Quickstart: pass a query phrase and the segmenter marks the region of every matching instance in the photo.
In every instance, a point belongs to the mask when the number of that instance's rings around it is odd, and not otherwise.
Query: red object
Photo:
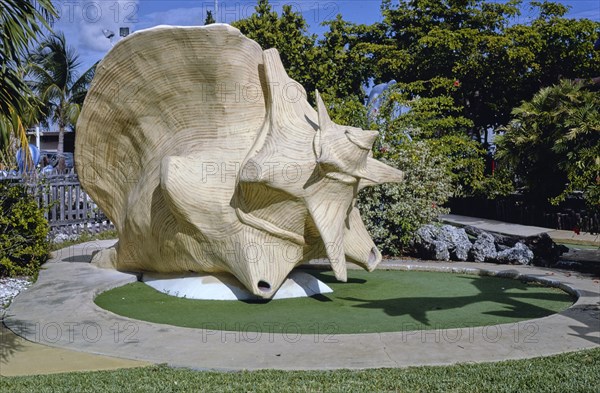
[[[581,234],[580,233],[580,228],[576,226],[574,227],[573,228],[573,232],[577,235]]]
[[[460,86],[460,82],[459,80],[455,80],[453,84],[454,84],[455,87],[459,87]]]

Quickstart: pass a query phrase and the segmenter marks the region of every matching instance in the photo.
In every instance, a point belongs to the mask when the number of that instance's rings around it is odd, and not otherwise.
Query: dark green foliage
[[[14,135],[24,146],[27,142],[25,131],[26,124],[31,118],[31,114],[39,104],[33,100],[31,90],[23,79],[23,71],[25,54],[29,46],[38,40],[44,28],[49,28],[53,20],[58,14],[51,0],[0,0],[0,152],[6,151],[10,144],[10,136]],[[7,162],[0,162],[1,166]]]
[[[277,48],[284,66],[290,77],[296,80],[309,92],[315,90],[315,80],[310,71],[314,62],[316,35],[308,35],[308,25],[301,14],[294,12],[291,5],[284,5],[281,16],[273,10],[268,0],[259,0],[254,13],[247,18],[236,21],[232,25],[240,30],[245,35],[259,43],[263,49]]]
[[[364,54],[360,49],[364,36],[370,31],[367,26],[354,24],[343,20],[339,14],[334,20],[323,22],[330,27],[319,42],[316,35],[308,33],[308,25],[302,14],[293,11],[292,5],[283,5],[281,16],[274,11],[268,0],[259,0],[254,13],[247,18],[238,20],[232,24],[243,33],[260,44],[262,48],[278,48],[283,65],[291,78],[296,80],[306,89],[309,101],[314,102],[314,92],[317,88],[327,103],[342,100],[353,102],[361,102],[364,97],[363,84],[367,83],[370,76],[368,65],[364,60]]]
[[[329,30],[324,33],[323,39],[319,40],[316,49],[316,58],[311,70],[315,85],[326,101],[337,99],[343,99],[347,100],[351,97],[362,101],[365,94],[363,88],[368,82],[372,75],[368,64],[365,60],[365,55],[362,49],[364,39],[369,30],[367,26],[354,24],[343,20],[341,15],[337,15],[336,19],[324,22],[323,25],[328,26]]]
[[[401,255],[407,251],[417,229],[434,220],[441,214],[448,213],[447,209],[441,207],[453,193],[450,178],[447,173],[449,165],[448,158],[435,152],[430,143],[426,141],[411,142],[407,140],[398,144],[380,144],[375,156],[390,165],[405,171],[405,179],[402,183],[394,184],[384,184],[379,186],[366,188],[359,194],[358,205],[365,224],[374,241],[385,255]]]
[[[367,118],[367,109],[363,103],[354,96],[349,96],[345,98],[338,98],[334,97],[327,100],[326,103],[329,115],[335,123],[361,128],[367,130],[371,128]]]
[[[474,123],[465,117],[452,95],[453,91],[460,88],[460,84],[445,78],[435,78],[427,82],[398,83],[385,94],[378,112],[373,120],[381,131],[383,141],[389,145],[397,145],[408,139],[425,141],[434,154],[445,157],[446,173],[452,182],[453,196],[470,195],[486,195],[493,197],[511,192],[510,182],[500,175],[490,176],[485,175],[485,161],[486,153],[481,144],[468,134]],[[436,95],[428,98],[427,91],[434,91]]]
[[[600,205],[600,111],[600,92],[588,89],[581,83],[574,83],[566,80],[557,85],[543,89],[530,100],[513,110],[513,118],[504,129],[505,133],[498,142],[498,154],[501,161],[514,174],[517,185],[526,187],[526,194],[533,199],[557,203],[564,200],[572,191],[582,191],[590,208],[598,209]]]
[[[25,275],[30,276],[36,276],[42,263],[47,259],[49,245],[47,240],[48,228],[48,223],[33,197],[20,185],[9,185],[5,183],[0,183],[0,277]]]
[[[453,80],[445,78],[435,78],[428,81],[419,81],[408,83],[399,82],[387,91],[378,112],[375,122],[379,123],[383,122],[387,123],[386,139],[395,138],[402,138],[407,132],[412,138],[423,139],[439,138],[447,135],[467,135],[473,125],[472,121],[465,117],[461,112],[462,107],[455,100],[452,96],[452,92],[458,88]],[[398,111],[400,107],[406,108],[402,112],[402,116],[398,116]]]
[[[31,1],[15,0],[0,0],[0,50],[0,116],[7,116],[14,111],[25,113],[27,104],[21,101],[21,94],[29,91],[19,71],[20,67],[24,65],[23,59],[28,46],[38,38],[44,27],[48,28],[50,23],[57,14],[56,10],[50,0]]]
[[[464,116],[473,122],[472,133],[482,135],[488,127],[494,128],[508,121],[511,110],[523,100],[529,99],[543,86],[555,83],[562,77],[591,77],[600,75],[600,53],[594,52],[592,46],[600,24],[586,19],[568,19],[564,17],[566,10],[564,6],[549,2],[531,2],[532,21],[527,24],[518,23],[521,1],[495,2],[480,0],[457,1],[451,0],[414,0],[395,2],[384,0],[382,7],[384,21],[371,27],[371,34],[364,47],[366,58],[372,65],[372,71],[378,80],[385,81],[392,79],[405,83],[425,82],[440,78],[457,81],[458,87],[451,91],[451,95],[459,105]],[[434,97],[439,95],[433,88],[419,94],[423,97]]]
[[[484,176],[485,164],[484,158],[485,152],[479,143],[464,135],[447,135],[440,138],[430,140],[430,143],[435,152],[440,155],[448,158],[447,174],[450,178],[454,187],[454,196],[469,195],[479,194],[482,190],[487,177]]]

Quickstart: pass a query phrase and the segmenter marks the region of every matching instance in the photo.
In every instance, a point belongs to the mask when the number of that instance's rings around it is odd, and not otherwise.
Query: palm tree
[[[66,44],[65,36],[61,31],[50,35],[41,43],[29,57],[30,61],[28,68],[31,79],[29,83],[42,102],[42,124],[47,126],[52,123],[57,125],[59,130],[59,137],[57,151],[59,156],[64,152],[64,133],[67,128],[74,129],[87,90],[94,76],[96,64],[79,76],[77,70],[80,64],[77,53]]]
[[[58,15],[50,0],[0,0],[0,140],[0,151],[8,147],[11,134],[15,135],[21,142],[22,147],[27,145],[25,126],[29,123],[27,117],[31,115],[36,105],[33,95],[23,80],[24,55],[29,45],[42,35],[43,28],[49,29],[54,17]]]
[[[598,111],[600,104],[600,93],[586,87],[583,82],[576,83],[564,79],[557,85],[543,88],[529,101],[524,102],[512,110],[513,120],[500,129],[506,133],[497,139],[499,161],[514,171],[520,183],[528,187],[529,195],[538,200],[557,203],[564,200],[570,192],[577,190],[584,191],[584,197],[589,203],[589,207],[599,208],[598,201],[600,197],[600,115]]]

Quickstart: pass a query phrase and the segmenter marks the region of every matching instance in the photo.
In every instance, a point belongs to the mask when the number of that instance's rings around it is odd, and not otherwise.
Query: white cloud
[[[98,1],[86,0],[62,0],[54,3],[58,10],[60,17],[53,28],[64,32],[69,45],[76,47],[82,61],[82,66],[87,68],[104,56],[114,43],[121,39],[119,32],[119,27],[129,27],[132,32],[139,18],[139,0],[102,0]],[[116,35],[110,40],[105,37],[103,30],[113,31]]]
[[[209,10],[213,13],[213,17],[215,17],[214,1],[189,1],[194,6],[175,8],[164,11],[157,11],[144,15],[142,28],[146,28],[158,25],[167,25],[184,26],[203,25],[204,21]],[[218,15],[219,22],[223,22],[230,23],[236,20],[250,16],[254,11],[255,1],[250,2],[244,1],[219,1]]]
[[[150,13],[144,16],[143,21],[140,25],[141,28],[147,28],[159,25],[189,26],[194,25],[203,25],[206,14],[206,9],[203,7],[191,7],[189,8],[178,8],[165,11],[161,11]]]
[[[209,10],[213,13],[213,16],[218,16],[219,22],[223,22],[230,23],[237,20],[250,17],[255,12],[256,0],[226,1],[222,0],[218,2],[218,15],[215,15],[214,6],[214,1],[208,1],[189,1],[190,7],[183,7],[149,13],[144,16],[140,28],[146,28],[163,24],[184,26],[197,25],[202,25]],[[290,5],[293,11],[303,14],[307,21],[311,24],[317,25],[324,20],[332,19],[340,11],[340,7],[338,3],[330,0],[315,0],[310,2],[299,0],[288,0],[282,1],[272,0],[270,3],[272,9],[280,14],[284,5]]]

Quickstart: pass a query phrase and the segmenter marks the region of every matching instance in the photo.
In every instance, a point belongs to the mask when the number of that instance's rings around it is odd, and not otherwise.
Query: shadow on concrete
[[[17,352],[23,349],[24,346],[20,343],[20,338],[4,325],[4,324],[0,319],[0,369],[2,363],[7,363],[12,356]]]
[[[562,312],[561,314],[578,322],[581,325],[568,325],[575,332],[568,335],[579,337],[587,340],[600,346],[600,301],[595,304],[576,305]],[[598,294],[587,291],[580,291],[581,297],[591,297],[598,296]]]
[[[86,263],[90,263],[92,259],[92,255],[75,255],[77,256],[73,256],[65,258],[60,261],[64,262],[73,262]]]
[[[60,249],[52,252],[50,262],[67,262],[90,263],[94,254],[99,251],[111,247],[113,244],[106,241],[91,241],[86,243],[78,244]]]

